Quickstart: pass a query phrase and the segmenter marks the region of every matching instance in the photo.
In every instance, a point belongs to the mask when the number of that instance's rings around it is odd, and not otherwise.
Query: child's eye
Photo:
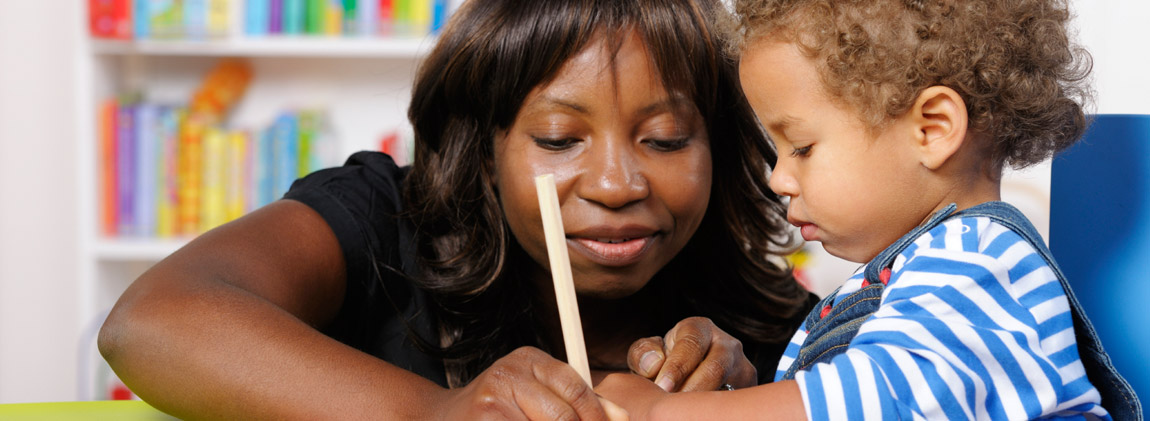
[[[686,147],[690,140],[689,138],[679,138],[677,139],[647,139],[642,142],[649,144],[654,149],[660,151],[667,152],[680,150]]]
[[[568,137],[569,138],[545,138],[533,137],[534,142],[543,149],[555,151],[565,150],[571,147],[581,139]]]
[[[802,147],[798,148],[794,148],[791,153],[791,157],[805,157],[809,155],[812,145]]]

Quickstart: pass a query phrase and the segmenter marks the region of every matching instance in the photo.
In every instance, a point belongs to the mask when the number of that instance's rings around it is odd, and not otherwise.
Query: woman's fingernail
[[[662,377],[656,380],[656,385],[663,389],[664,391],[668,392],[672,392],[672,390],[674,385],[673,381],[666,376],[662,376]]]
[[[643,375],[650,375],[656,364],[660,358],[657,352],[653,351],[647,351],[641,358],[640,365],[640,369]]]

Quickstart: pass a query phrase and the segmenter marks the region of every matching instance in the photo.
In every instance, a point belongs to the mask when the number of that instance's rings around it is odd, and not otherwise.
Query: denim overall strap
[[[916,239],[943,221],[955,211],[956,206],[952,204],[935,213],[927,222],[917,227],[889,246],[868,263],[864,276],[867,284],[858,291],[836,300],[839,290],[837,289],[819,302],[807,317],[804,324],[807,328],[807,336],[803,343],[795,360],[784,374],[782,379],[793,379],[797,371],[804,370],[819,362],[827,362],[847,349],[862,323],[869,319],[879,307],[886,281],[881,273],[882,269],[889,268],[897,256]]]
[[[1064,275],[1054,260],[1051,253],[1035,229],[1020,211],[1005,202],[987,202],[956,213],[954,217],[988,217],[1019,234],[1035,248],[1047,263],[1058,279],[1065,292],[1070,307],[1078,350],[1088,378],[1101,395],[1103,408],[1107,410],[1115,420],[1143,420],[1143,415],[1140,402],[1132,387],[1116,370],[1104,349],[1092,324],[1081,307]]]

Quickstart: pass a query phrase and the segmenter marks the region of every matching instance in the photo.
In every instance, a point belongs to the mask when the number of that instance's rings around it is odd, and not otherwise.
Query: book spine
[[[100,38],[109,38],[124,39],[131,38],[133,22],[131,7],[128,0],[88,0],[89,31],[92,36]]]
[[[342,0],[342,33],[346,35],[360,35],[360,27],[358,19],[359,5],[357,0]]]
[[[315,169],[316,164],[313,149],[313,143],[316,139],[318,132],[318,114],[313,111],[301,111],[298,115],[298,127],[297,168],[296,177],[301,177],[305,176]]]
[[[268,34],[269,22],[269,0],[246,0],[245,15],[245,20],[246,34],[250,36],[262,36]]]
[[[343,20],[343,7],[342,0],[328,0],[324,10],[325,10],[325,15],[323,32],[325,35],[334,36],[342,34]]]
[[[282,31],[284,34],[295,35],[305,34],[306,30],[305,20],[306,14],[306,4],[305,0],[283,0],[282,8],[283,20]]]
[[[154,235],[155,217],[155,210],[156,152],[159,141],[157,134],[157,110],[155,105],[142,102],[136,107],[135,126],[135,174],[133,199],[135,222],[135,235],[149,237]]]
[[[208,0],[207,21],[207,36],[213,38],[225,38],[231,33],[232,11],[230,2],[240,0]]]
[[[131,27],[131,34],[128,38],[145,39],[151,37],[151,30],[149,6],[149,1],[132,0],[122,0],[125,3],[124,10],[128,12],[126,17]]]
[[[446,23],[450,14],[450,7],[447,0],[431,0],[431,11],[432,17],[429,32],[432,34],[438,34]]]
[[[204,232],[223,224],[226,220],[226,211],[225,204],[226,198],[225,183],[227,159],[226,154],[228,134],[218,127],[211,127],[206,130],[203,142],[202,180],[200,212],[200,232]]]
[[[297,178],[298,170],[298,119],[293,113],[285,113],[280,116],[273,126],[272,148],[273,152],[273,187],[271,200],[277,200],[285,194],[293,181]]]
[[[283,5],[284,0],[269,0],[269,33],[274,34],[280,34],[284,32],[283,27],[284,20]]]
[[[162,238],[171,238],[177,233],[176,213],[178,202],[177,194],[179,190],[177,183],[178,177],[178,154],[181,122],[183,111],[175,107],[163,107],[160,113],[160,147],[157,152],[156,213],[156,236]]]
[[[377,16],[378,28],[377,33],[382,36],[390,36],[394,35],[395,17],[395,9],[393,0],[379,0],[377,9],[378,17]]]
[[[324,28],[326,16],[327,0],[305,0],[306,4],[306,14],[305,23],[306,33],[312,35],[319,35],[324,33]]]
[[[275,156],[272,139],[274,130],[268,128],[257,133],[254,139],[254,146],[252,152],[253,157],[252,182],[253,199],[249,209],[250,211],[268,204],[272,201],[273,191],[273,168]]]
[[[363,0],[359,1],[358,22],[359,35],[364,36],[374,36],[378,34],[378,30],[379,4],[378,0]]]
[[[117,171],[118,167],[117,144],[117,119],[119,105],[115,98],[105,100],[101,105],[99,119],[100,131],[99,148],[101,157],[100,162],[101,179],[100,183],[101,209],[100,220],[101,234],[107,237],[114,237],[118,231],[118,184]]]
[[[135,234],[134,223],[133,181],[135,176],[134,167],[135,163],[134,146],[134,105],[126,101],[120,105],[117,121],[118,125],[117,142],[117,161],[118,221],[119,225],[118,234],[130,236]]]
[[[181,134],[179,163],[179,188],[178,199],[179,205],[178,216],[178,235],[193,235],[198,233],[201,194],[202,174],[202,138],[206,129],[203,123],[199,122],[195,115],[189,114],[185,118],[185,123]]]
[[[249,137],[246,132],[236,131],[229,136],[226,153],[228,161],[225,170],[226,177],[224,184],[226,190],[225,207],[225,219],[229,221],[237,219],[243,215],[247,206],[247,187],[250,183],[247,174],[249,167],[248,151]]]
[[[208,15],[207,0],[183,0],[183,26],[182,37],[190,39],[201,40],[206,38],[207,34],[207,25]]]

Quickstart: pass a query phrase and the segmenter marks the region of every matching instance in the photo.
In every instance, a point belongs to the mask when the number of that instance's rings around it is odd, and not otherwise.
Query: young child
[[[817,419],[924,419],[1141,418],[1141,408],[1131,388],[1113,368],[1044,243],[1024,216],[1000,200],[1000,178],[1005,165],[1021,168],[1043,161],[1074,142],[1084,131],[1089,58],[1069,41],[1067,2],[1060,0],[737,0],[735,46],[741,56],[740,74],[745,94],[779,153],[768,184],[776,193],[789,197],[788,219],[807,241],[820,241],[830,254],[866,265],[818,305],[795,334],[771,384],[733,391],[666,394],[634,376],[610,376],[596,391],[630,410],[632,418]]]

